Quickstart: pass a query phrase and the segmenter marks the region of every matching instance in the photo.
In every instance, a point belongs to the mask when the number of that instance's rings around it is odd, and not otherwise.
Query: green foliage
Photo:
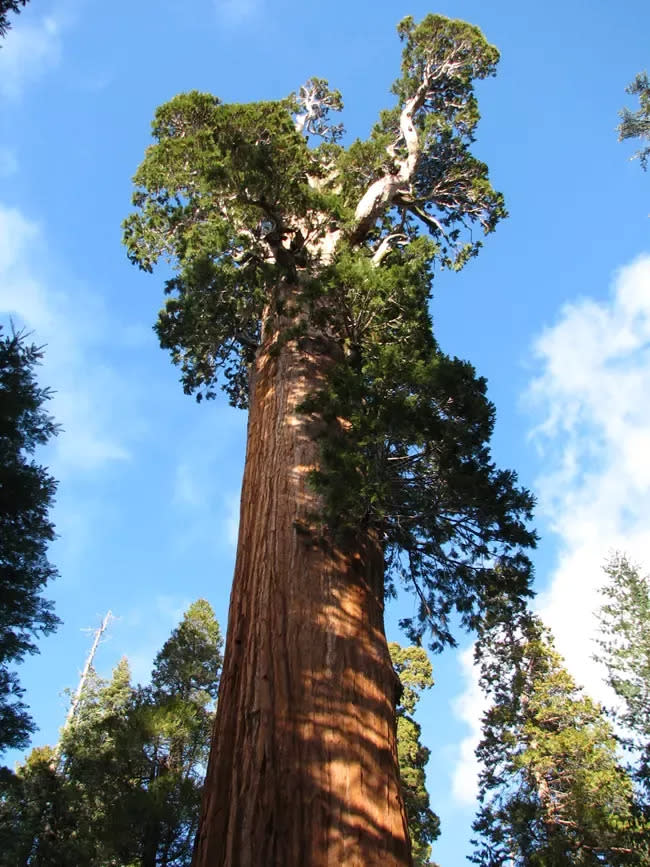
[[[205,599],[199,599],[187,610],[181,623],[174,631],[156,657],[152,677],[152,686],[156,695],[203,703],[218,696],[218,675],[222,662],[220,651],[223,644],[219,625],[215,619],[213,609]]]
[[[481,638],[482,686],[493,696],[493,704],[484,717],[483,736],[476,753],[483,766],[480,778],[480,810],[473,827],[480,836],[475,842],[475,852],[470,860],[480,865],[548,865],[649,864],[648,833],[635,810],[633,786],[618,761],[616,740],[601,707],[582,695],[553,646],[551,637],[536,618],[522,618],[518,623],[496,624]]]
[[[73,720],[64,730],[60,746],[61,759],[48,747],[33,751],[24,766],[0,780],[0,829],[8,821],[6,840],[0,830],[0,865],[32,864],[104,867],[111,865],[188,865],[198,822],[199,805],[213,716],[212,696],[216,694],[222,662],[220,630],[208,603],[201,599],[191,606],[156,658],[150,687],[132,687],[127,660],[121,660],[107,683],[91,672]]]
[[[430,82],[425,98],[412,117],[423,147],[410,195],[404,201],[417,219],[422,220],[440,245],[443,264],[459,268],[480,249],[482,243],[469,237],[460,244],[463,230],[476,221],[486,233],[491,232],[506,213],[502,195],[491,188],[486,165],[473,157],[469,150],[480,116],[473,86],[473,81],[495,75],[499,54],[495,47],[487,43],[479,28],[462,21],[449,19],[436,15],[427,15],[418,26],[409,16],[400,23],[398,31],[404,45],[401,77],[393,84],[393,92],[398,96],[400,107],[420,93],[424,82]],[[382,135],[395,124],[395,113],[384,115],[374,134]]]
[[[601,650],[597,657],[607,668],[607,681],[621,701],[621,708],[613,713],[622,730],[624,743],[637,760],[633,775],[643,786],[647,805],[650,810],[650,579],[644,575],[624,555],[616,554],[604,568],[609,580],[602,590],[605,602],[600,611],[600,630],[602,638],[598,642]]]
[[[330,535],[350,535],[371,527],[385,540],[387,594],[402,580],[421,600],[417,617],[403,623],[414,642],[431,626],[434,648],[455,643],[448,623],[454,609],[465,627],[478,627],[486,611],[507,598],[516,608],[529,593],[531,564],[522,550],[535,544],[535,536],[526,526],[534,503],[530,493],[517,487],[515,473],[496,469],[488,450],[495,412],[486,395],[486,385],[469,364],[441,353],[434,338],[429,310],[431,278],[435,266],[459,268],[480,249],[476,227],[488,234],[505,214],[502,196],[491,187],[486,168],[469,152],[479,117],[473,82],[494,74],[498,54],[476,27],[431,14],[418,25],[406,18],[398,29],[404,44],[402,73],[394,87],[397,105],[383,112],[368,138],[343,147],[329,114],[342,108],[341,96],[321,79],[311,79],[298,94],[275,102],[226,105],[208,94],[183,93],[158,109],[153,126],[154,142],[135,176],[134,213],[125,221],[125,241],[130,259],[148,272],[162,256],[168,258],[176,273],[166,284],[167,300],[155,326],[161,342],[179,366],[185,392],[212,398],[219,379],[234,405],[247,407],[250,369],[259,352],[280,352],[285,344],[311,334],[332,349],[327,387],[308,395],[302,410],[321,414],[326,421],[321,442],[322,464],[311,480],[323,496],[323,512],[316,522]],[[317,148],[308,144],[309,134],[325,138]]]
[[[626,108],[620,112],[621,122],[618,127],[620,141],[631,138],[638,138],[642,142],[650,140],[650,82],[646,71],[637,75],[635,79],[626,89],[627,93],[639,95],[640,107],[635,113]],[[647,169],[650,146],[646,144],[638,150],[634,156],[639,159],[643,169]]]
[[[0,750],[25,746],[34,727],[21,698],[23,694],[16,673],[9,670],[9,664],[21,661],[25,655],[38,652],[33,636],[52,632],[59,622],[53,612],[53,605],[40,595],[46,583],[56,577],[57,572],[46,557],[48,543],[54,538],[54,529],[48,515],[56,490],[56,483],[47,470],[33,459],[36,448],[47,443],[57,432],[57,426],[43,408],[51,396],[49,389],[39,387],[34,371],[43,355],[41,348],[28,342],[23,332],[3,336],[0,329]]]
[[[235,406],[247,404],[247,367],[260,340],[262,310],[282,277],[282,267],[269,268],[265,261],[269,235],[283,236],[286,220],[305,214],[314,196],[305,177],[313,159],[302,136],[296,132],[290,113],[291,101],[224,106],[216,97],[195,92],[179,95],[158,110],[153,125],[154,143],[136,174],[134,204],[141,210],[125,221],[125,241],[129,258],[145,270],[151,270],[161,256],[168,256],[176,266],[177,276],[166,283],[166,292],[170,297],[160,314],[156,328],[163,347],[171,350],[173,362],[181,366],[184,389],[211,397],[218,369],[224,370],[226,390]]]
[[[393,665],[402,685],[402,693],[397,709],[397,736],[400,776],[412,847],[413,864],[417,867],[428,867],[432,843],[440,835],[440,824],[438,816],[430,809],[429,796],[426,789],[425,768],[431,752],[420,742],[421,728],[413,716],[422,690],[433,687],[432,666],[424,648],[414,646],[404,648],[396,643],[389,643],[389,649]]]
[[[35,748],[14,775],[6,768],[0,769],[0,864],[5,867],[30,864],[39,867],[79,867],[93,863],[91,854],[86,847],[85,830],[78,827],[79,816],[76,811],[77,802],[73,792],[56,770],[56,758],[51,747]]]
[[[20,6],[24,7],[28,0],[0,0],[0,37],[6,36],[7,32],[11,27],[11,24],[8,18],[8,13],[11,12],[17,14],[20,12]]]

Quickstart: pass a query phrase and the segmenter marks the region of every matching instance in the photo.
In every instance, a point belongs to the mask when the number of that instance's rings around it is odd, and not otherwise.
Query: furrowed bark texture
[[[380,543],[367,534],[345,550],[322,539],[315,523],[320,501],[308,484],[308,473],[318,461],[317,434],[323,423],[296,410],[305,397],[321,384],[332,357],[321,338],[308,336],[285,344],[278,354],[269,351],[269,342],[260,350],[252,379],[246,465],[243,484],[238,548],[216,722],[193,864],[197,867],[362,867],[411,865],[407,825],[399,788],[394,709],[396,678],[391,665],[383,624],[383,557]]]

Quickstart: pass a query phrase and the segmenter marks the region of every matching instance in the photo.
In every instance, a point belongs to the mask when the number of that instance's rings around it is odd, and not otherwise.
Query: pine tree
[[[396,643],[389,643],[389,650],[394,668],[401,682],[402,692],[396,709],[397,717],[397,741],[399,768],[403,796],[407,815],[414,867],[428,867],[431,853],[431,843],[440,835],[440,819],[430,808],[429,796],[426,788],[425,769],[431,751],[421,743],[421,728],[413,716],[422,690],[431,688],[434,684],[431,663],[425,650],[421,647],[413,646],[405,648]]]
[[[56,483],[47,470],[32,458],[36,448],[48,442],[57,432],[57,427],[43,407],[51,395],[49,389],[40,387],[36,380],[35,369],[43,355],[41,348],[29,343],[24,332],[3,335],[0,325],[0,752],[9,747],[18,748],[25,746],[34,725],[21,698],[23,694],[17,675],[9,666],[38,651],[33,639],[35,635],[52,633],[59,622],[53,612],[53,604],[40,596],[44,586],[58,574],[47,558],[47,545],[54,537],[54,529],[48,515],[56,489]]]
[[[148,769],[146,819],[143,843],[142,866],[189,864],[193,841],[197,831],[202,787],[213,719],[212,702],[216,698],[222,662],[222,640],[219,626],[209,603],[201,598],[191,606],[156,658],[152,675],[152,683],[141,709],[145,723]]]
[[[145,776],[144,736],[138,713],[138,690],[131,685],[128,661],[124,657],[115,668],[109,681],[102,681],[92,671],[74,718],[62,734],[61,749],[63,758],[62,773],[66,788],[70,791],[77,820],[77,835],[82,841],[88,864],[108,865],[114,863],[127,865],[134,862],[139,854],[143,812],[143,788]],[[62,839],[58,844],[64,849],[67,841]]]
[[[214,713],[212,707],[222,662],[220,630],[209,603],[199,599],[187,612],[156,658],[150,687],[132,686],[127,659],[121,659],[109,681],[103,681],[91,668],[74,716],[64,730],[59,749],[37,748],[15,775],[8,771],[0,778],[0,866],[11,867],[26,863],[62,867],[105,867],[112,865],[181,867],[190,863]]]
[[[632,784],[618,760],[616,739],[602,708],[580,692],[555,649],[550,635],[535,618],[520,620],[519,624],[495,625],[481,642],[482,684],[495,701],[484,717],[483,737],[476,752],[482,764],[479,799],[481,807],[473,827],[479,835],[471,861],[489,867],[506,863],[523,867],[546,867],[551,865],[650,864],[649,832],[636,812]]]
[[[626,108],[620,112],[621,122],[618,127],[619,139],[621,141],[631,138],[638,138],[642,142],[650,140],[650,82],[646,71],[637,75],[633,82],[626,89],[627,93],[639,95],[640,106],[638,110],[634,112]],[[639,159],[643,169],[646,170],[650,153],[650,145],[646,144],[635,153],[634,157]]]
[[[646,576],[622,554],[616,554],[604,568],[609,580],[601,591],[606,600],[600,611],[600,633],[602,637],[598,640],[601,650],[597,657],[607,668],[607,681],[621,701],[621,708],[613,713],[621,729],[623,742],[635,758],[634,777],[643,786],[647,806],[650,811],[650,579]]]
[[[212,398],[219,378],[234,405],[249,408],[248,443],[226,651],[195,864],[317,865],[326,863],[408,865],[411,861],[407,824],[400,791],[394,720],[395,680],[383,627],[384,596],[403,581],[420,599],[419,616],[404,624],[415,640],[430,626],[433,647],[454,643],[448,619],[455,609],[463,626],[476,627],[497,597],[517,607],[529,591],[530,565],[522,550],[535,542],[525,525],[533,503],[511,472],[496,470],[487,448],[495,417],[485,386],[470,365],[442,354],[433,336],[428,306],[433,263],[458,269],[479,251],[474,227],[490,233],[505,214],[503,199],[490,185],[487,167],[470,153],[479,114],[472,82],[493,75],[499,55],[474,26],[430,14],[418,25],[409,17],[398,26],[404,46],[401,77],[394,83],[395,107],[383,112],[368,139],[341,146],[342,129],[330,117],[343,101],[322,79],[310,79],[297,95],[271,103],[225,104],[210,94],[183,93],[158,109],[153,125],[154,142],[135,176],[135,212],[124,224],[128,257],[146,271],[168,258],[174,270],[156,328],[163,347],[170,350],[187,392]]]

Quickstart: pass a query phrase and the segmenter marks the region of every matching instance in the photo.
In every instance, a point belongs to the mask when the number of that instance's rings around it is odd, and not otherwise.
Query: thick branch
[[[430,61],[425,67],[422,81],[412,97],[406,101],[400,114],[399,125],[399,132],[394,142],[386,148],[390,163],[394,168],[372,183],[368,188],[358,203],[355,212],[356,226],[352,234],[352,242],[361,244],[377,220],[393,203],[398,193],[409,194],[423,149],[424,143],[416,128],[414,118],[432,96],[435,84],[446,77],[452,77],[464,65],[463,54],[467,47],[461,41],[446,59],[435,66]],[[397,154],[400,149],[405,155],[400,159]]]

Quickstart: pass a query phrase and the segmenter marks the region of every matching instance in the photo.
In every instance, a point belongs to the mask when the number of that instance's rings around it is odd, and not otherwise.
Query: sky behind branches
[[[35,342],[48,344],[40,380],[57,391],[50,408],[65,430],[43,455],[60,484],[54,517],[59,537],[51,552],[62,576],[50,590],[64,625],[20,671],[39,730],[33,743],[54,742],[66,711],[65,687],[74,687],[90,643],[87,632],[110,607],[117,616],[96,663],[107,674],[123,653],[130,657],[135,679],[146,680],[155,653],[189,604],[201,595],[212,601],[224,631],[234,555],[246,418],[221,399],[201,407],[183,395],[174,370],[150,330],[162,298],[162,277],[143,275],[129,265],[120,244],[120,222],[129,213],[132,176],[148,143],[154,108],[181,90],[207,90],[230,102],[281,98],[315,74],[343,92],[348,137],[366,136],[380,109],[392,105],[389,87],[398,72],[400,50],[394,27],[402,16],[436,12],[476,23],[503,54],[498,76],[478,86],[482,116],[475,152],[488,163],[495,186],[504,192],[510,215],[461,274],[436,274],[433,313],[437,336],[445,352],[470,360],[487,380],[497,411],[494,456],[537,494],[540,543],[535,559],[538,602],[577,678],[597,691],[590,636],[601,562],[610,550],[622,549],[650,569],[650,400],[650,179],[630,157],[635,146],[616,141],[617,111],[635,103],[623,91],[637,72],[650,66],[650,10],[645,2],[630,0],[620,13],[609,0],[550,0],[544,5],[509,2],[369,3],[300,4],[286,0],[197,0],[182,9],[170,0],[100,3],[96,0],[31,0],[0,47],[0,311],[33,330]],[[433,806],[441,815],[443,835],[433,854],[444,867],[463,865],[473,812],[473,746],[479,699],[473,692],[468,638],[457,652],[433,658],[437,685],[419,706],[424,742],[433,749],[428,776]],[[388,612],[389,638],[400,640],[394,624],[413,604],[408,599]]]

